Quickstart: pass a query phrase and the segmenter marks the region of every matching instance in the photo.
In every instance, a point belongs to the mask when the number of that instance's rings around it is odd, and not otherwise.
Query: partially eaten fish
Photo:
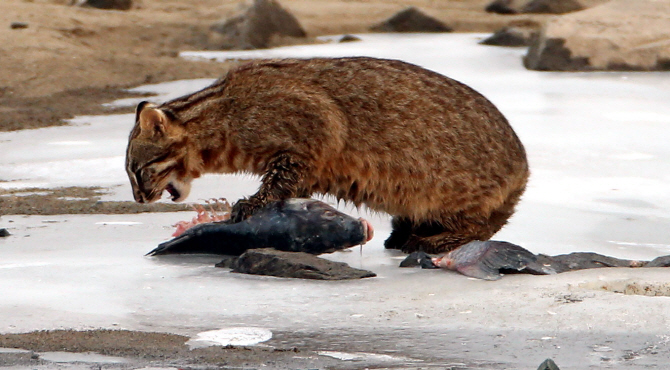
[[[230,218],[230,212],[232,208],[225,198],[217,199],[206,202],[210,205],[208,209],[201,205],[194,205],[193,207],[197,214],[189,221],[180,221],[174,225],[176,229],[172,235],[173,237],[177,237],[184,233],[187,230],[199,224],[223,221],[228,221]]]
[[[501,271],[524,271],[533,274],[546,275],[558,273],[552,267],[538,262],[537,257],[531,252],[517,245],[506,242],[488,240],[490,241],[472,241],[446,254],[432,259],[433,264],[438,267],[457,271],[466,276],[487,280],[496,280],[502,278]]]
[[[548,275],[577,270],[607,267],[670,267],[670,256],[662,256],[650,261],[643,261],[619,259],[594,253],[578,252],[563,255],[551,256],[542,254],[536,255],[526,249],[514,244],[500,241],[489,240],[487,241],[473,241],[443,255],[433,257],[423,252],[415,252],[411,254],[401,263],[399,267],[408,267],[419,266],[423,268],[441,268],[456,271],[467,276],[487,280],[498,280],[506,273],[526,273],[538,275]]]
[[[283,251],[304,252],[315,254],[328,253],[363,244],[372,239],[374,232],[372,226],[362,218],[357,219],[347,215],[324,203],[313,199],[288,199],[271,203],[244,221],[232,224],[228,221],[210,222],[195,225],[173,239],[161,244],[146,255],[183,254],[193,254],[198,253],[228,255],[240,255],[249,249],[264,248],[272,248]]]

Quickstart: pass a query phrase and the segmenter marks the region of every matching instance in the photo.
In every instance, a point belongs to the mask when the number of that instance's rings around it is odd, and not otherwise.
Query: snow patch
[[[237,327],[235,328],[226,328],[198,333],[196,337],[186,342],[192,349],[216,345],[225,346],[231,345],[236,346],[244,346],[255,345],[268,340],[272,338],[272,332],[266,329],[251,327]]]

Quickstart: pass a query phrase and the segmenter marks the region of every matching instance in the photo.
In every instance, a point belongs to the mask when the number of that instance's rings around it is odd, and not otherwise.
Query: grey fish
[[[661,256],[651,261],[625,260],[590,252],[578,252],[562,255],[550,256],[542,254],[536,255],[522,247],[506,242],[489,240],[487,241],[474,241],[466,244],[444,255],[433,257],[423,252],[416,252],[411,254],[401,263],[400,267],[410,267],[419,266],[423,268],[434,268],[438,267],[456,271],[467,276],[487,280],[497,280],[501,278],[503,273],[526,273],[538,275],[548,275],[577,270],[607,267],[670,267],[670,256]]]
[[[487,280],[499,280],[502,276],[501,271],[508,271],[527,272],[533,274],[545,275],[558,273],[552,267],[539,263],[536,255],[520,246],[508,242],[488,240],[490,241],[474,241],[466,244],[442,256],[437,257],[432,260],[435,266],[457,271],[466,276]]]
[[[187,230],[179,236],[161,244],[147,254],[151,256],[170,254],[205,254],[240,255],[249,249],[264,248],[273,248],[281,251],[300,252],[315,254],[328,253],[366,243],[373,237],[374,232],[372,226],[362,218],[357,219],[347,215],[324,203],[316,200],[295,198],[274,202],[269,204],[244,221],[232,224],[228,221],[199,224]]]

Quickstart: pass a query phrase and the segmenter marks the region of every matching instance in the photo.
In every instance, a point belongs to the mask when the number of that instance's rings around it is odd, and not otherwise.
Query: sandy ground
[[[209,25],[233,14],[241,7],[239,1],[203,0],[143,0],[131,11],[112,11],[68,6],[69,0],[3,0],[0,5],[0,130],[4,131],[62,124],[63,120],[75,115],[105,113],[100,104],[120,96],[122,89],[142,84],[190,78],[219,77],[230,67],[226,64],[203,61],[185,61],[177,57],[179,51],[204,49]],[[283,0],[282,4],[294,13],[312,39],[318,35],[365,32],[371,26],[409,5],[414,5],[447,23],[458,32],[492,31],[510,21],[531,18],[542,21],[547,16],[503,16],[485,13],[483,9],[489,0],[332,1],[324,0]],[[25,22],[29,26],[24,29],[11,29],[11,22]]]

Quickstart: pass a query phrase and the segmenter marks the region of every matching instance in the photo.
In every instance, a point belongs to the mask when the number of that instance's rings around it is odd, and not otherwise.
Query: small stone
[[[361,39],[359,37],[352,35],[347,34],[347,35],[342,36],[338,42],[341,43],[350,42],[361,41]]]
[[[2,228],[0,228],[0,237],[6,237],[12,235],[6,230],[8,229]]]
[[[28,23],[22,22],[13,22],[10,24],[10,28],[13,29],[25,29],[29,27]]]
[[[129,10],[132,8],[133,2],[132,0],[77,0],[73,3],[78,6],[91,7],[100,9],[113,10]]]
[[[556,364],[552,359],[546,359],[538,368],[538,370],[560,370],[558,366]]]

